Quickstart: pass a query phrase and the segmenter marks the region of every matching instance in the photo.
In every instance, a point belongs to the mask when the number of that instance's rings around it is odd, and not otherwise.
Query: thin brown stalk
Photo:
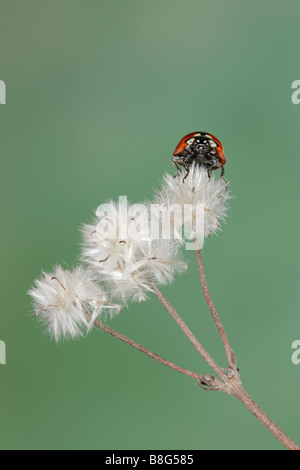
[[[112,329],[98,320],[94,320],[94,325],[105,331],[111,335],[117,338],[149,356],[162,364],[166,365],[174,370],[201,382],[204,381],[205,383],[205,377],[199,374],[193,372],[181,367],[178,365],[162,357],[143,346],[134,341],[118,332]]]
[[[234,353],[231,348],[224,328],[217,312],[215,308],[208,289],[202,258],[201,254],[201,250],[197,246],[196,242],[196,256],[200,280],[204,296],[215,323],[218,330],[227,356],[228,364],[230,368],[234,369],[236,365],[235,362],[235,357]]]
[[[289,450],[300,450],[300,448],[273,422],[253,400],[241,386],[234,387],[231,393],[233,395],[242,403],[246,406],[251,413],[265,426],[268,431],[272,434]]]
[[[94,325],[149,356],[174,370],[197,380],[199,385],[206,390],[220,390],[236,397],[266,428],[279,441],[289,450],[300,450],[300,449],[262,410],[253,400],[242,387],[237,368],[234,375],[226,374],[207,352],[199,342],[173,307],[163,295],[156,285],[152,285],[153,289],[157,297],[191,342],[204,359],[215,371],[223,381],[223,383],[209,375],[201,375],[190,371],[171,362],[109,327],[98,320],[94,320]],[[87,316],[90,320],[92,318],[87,312]]]
[[[224,381],[224,391],[236,397],[240,402],[244,404],[251,413],[289,450],[300,450],[300,448],[274,423],[253,400],[246,392],[243,388],[239,377],[239,373],[237,368],[235,355],[231,348],[223,326],[212,301],[208,288],[205,275],[201,252],[196,243],[196,255],[200,279],[204,295],[205,298],[222,340],[228,361],[228,363],[234,373],[233,375],[228,375]]]
[[[226,373],[223,370],[215,361],[205,349],[194,335],[180,316],[155,284],[152,284],[152,288],[158,299],[179,326],[183,332],[203,358],[218,375],[221,379],[225,380],[227,377]]]

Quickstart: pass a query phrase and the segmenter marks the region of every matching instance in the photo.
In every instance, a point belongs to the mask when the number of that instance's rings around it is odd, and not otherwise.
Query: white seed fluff
[[[104,281],[110,290],[111,296],[125,303],[129,299],[136,301],[145,301],[147,292],[152,291],[152,285],[154,281],[160,284],[172,281],[175,271],[185,269],[185,264],[178,259],[178,251],[173,240],[152,239],[149,206],[140,204],[128,207],[127,203],[121,201],[117,203],[112,201],[105,205],[105,214],[102,210],[104,206],[99,206],[96,212],[96,217],[91,225],[84,225],[82,229],[83,239],[82,259],[96,273],[100,280]],[[134,208],[139,208],[139,214],[134,214]]]
[[[220,228],[220,224],[226,217],[228,206],[228,201],[231,197],[224,180],[221,179],[212,174],[209,179],[206,167],[193,164],[190,169],[188,176],[185,179],[186,171],[182,169],[176,177],[169,174],[164,176],[162,189],[157,193],[155,201],[157,204],[164,205],[170,211],[176,214],[181,207],[185,217],[175,217],[175,227],[178,231],[180,225],[191,224],[191,238],[203,238],[215,233]],[[196,214],[203,214],[202,218],[198,217],[197,224],[195,224]],[[178,222],[176,226],[176,219]]]
[[[82,334],[89,329],[93,321],[102,311],[107,305],[106,297],[103,290],[95,283],[91,272],[81,267],[76,267],[73,271],[65,270],[60,266],[56,266],[51,274],[47,273],[43,273],[42,278],[35,281],[35,285],[28,293],[33,299],[35,313],[46,325],[48,331],[58,342],[61,337],[72,338]],[[85,315],[88,311],[90,318]]]

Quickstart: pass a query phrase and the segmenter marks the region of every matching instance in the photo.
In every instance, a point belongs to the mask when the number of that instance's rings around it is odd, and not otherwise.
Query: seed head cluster
[[[143,302],[156,285],[162,285],[172,282],[176,273],[188,268],[182,257],[183,249],[187,234],[191,242],[200,241],[220,229],[220,225],[226,215],[230,196],[223,181],[214,176],[209,178],[205,167],[193,164],[187,176],[183,170],[175,177],[167,173],[163,179],[162,188],[157,192],[154,201],[143,204],[128,205],[126,197],[120,197],[118,201],[110,201],[98,207],[91,222],[82,226],[82,241],[81,264],[72,271],[57,265],[51,273],[43,273],[28,293],[32,297],[35,314],[42,320],[50,334],[58,341],[63,337],[68,338],[84,334],[88,331],[97,317],[104,319],[117,313],[131,301]]]

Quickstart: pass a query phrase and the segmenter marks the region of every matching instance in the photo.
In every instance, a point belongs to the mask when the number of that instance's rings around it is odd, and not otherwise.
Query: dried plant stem
[[[220,335],[221,339],[223,343],[227,358],[229,367],[234,369],[236,365],[235,357],[234,353],[231,348],[226,334],[223,326],[216,310],[214,306],[213,302],[209,293],[205,275],[203,263],[201,254],[201,250],[197,246],[197,241],[196,244],[196,256],[199,273],[200,279],[201,284],[204,296],[215,323]]]
[[[280,442],[290,450],[300,450],[300,449],[259,407],[246,392],[242,387],[238,371],[236,368],[232,369],[232,374],[226,374],[211,357],[195,337],[184,322],[158,288],[157,286],[153,285],[153,290],[160,301],[177,323],[196,349],[210,366],[211,366],[223,381],[221,382],[212,383],[212,386],[206,387],[201,387],[207,390],[217,390],[226,392],[227,394],[235,396],[239,401],[245,405],[248,409]]]
[[[183,332],[203,358],[218,375],[222,379],[226,379],[227,377],[226,373],[223,370],[214,360],[201,344],[191,331],[183,320],[178,314],[174,308],[165,297],[160,290],[155,284],[152,284],[152,288],[158,299],[179,326]]]
[[[105,331],[111,335],[117,338],[149,356],[159,362],[173,369],[178,372],[179,372],[199,381],[205,381],[205,377],[199,374],[192,372],[173,363],[155,353],[127,337],[108,327],[108,326],[97,320],[95,320],[94,325]],[[87,313],[88,318],[92,318]]]
[[[205,298],[222,340],[228,361],[229,366],[231,369],[231,373],[229,373],[224,382],[224,391],[234,396],[247,407],[250,412],[289,450],[300,450],[300,448],[274,423],[262,410],[244,390],[241,383],[239,373],[237,367],[235,355],[231,348],[223,326],[216,310],[213,304],[207,285],[201,253],[196,241],[196,255],[200,279],[204,295]]]
[[[275,436],[288,450],[300,450],[300,448],[279,428],[262,410],[253,400],[240,385],[235,389],[237,390],[232,390],[232,394],[242,403],[246,406],[251,413]]]
[[[222,370],[215,362],[195,338],[188,328],[186,333],[196,349],[198,350],[206,361],[218,374],[222,371],[222,375],[223,383],[208,374],[202,375],[193,372],[181,367],[162,357],[118,332],[112,329],[98,320],[94,320],[94,325],[149,356],[150,357],[180,373],[197,380],[198,384],[207,390],[220,390],[236,397],[240,402],[244,404],[253,415],[289,450],[300,450],[300,448],[272,421],[261,409],[246,392],[243,388],[239,379],[239,375],[230,377],[224,374]],[[173,308],[156,287],[159,299],[168,311],[173,309],[172,316],[176,313]],[[87,313],[87,317],[91,320],[91,316]],[[183,320],[181,326],[184,327]]]
[[[176,322],[195,348],[201,355],[207,363],[223,381],[220,381],[209,374],[201,375],[183,368],[176,364],[171,362],[109,327],[98,320],[94,320],[94,325],[149,356],[159,362],[169,367],[178,372],[197,380],[199,385],[206,390],[217,390],[225,392],[236,397],[266,428],[276,438],[289,450],[300,450],[300,448],[270,419],[245,391],[242,386],[238,370],[235,363],[235,359],[230,373],[226,374],[224,371],[214,360],[199,342],[185,323],[159,289],[154,283],[152,287],[158,299]],[[201,268],[204,275],[204,270],[201,256],[200,258]],[[206,281],[207,298],[211,299],[207,288]],[[91,315],[85,313],[90,321]],[[229,350],[231,350],[228,342]],[[232,361],[234,357],[232,354]],[[218,329],[222,331],[222,328]]]

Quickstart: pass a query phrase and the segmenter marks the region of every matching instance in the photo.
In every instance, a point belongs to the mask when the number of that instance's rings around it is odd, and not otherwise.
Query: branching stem
[[[205,377],[199,374],[190,371],[162,357],[143,346],[122,334],[112,329],[98,320],[94,320],[94,325],[133,347],[159,362],[173,369],[178,372],[179,372],[199,381],[205,381]]]
[[[199,273],[200,279],[201,284],[204,296],[212,316],[220,335],[221,339],[223,343],[227,358],[229,367],[232,368],[236,367],[235,361],[235,357],[234,353],[231,348],[224,328],[222,324],[218,314],[215,308],[208,289],[201,253],[201,249],[197,248],[197,242],[196,245],[196,256]]]
[[[193,345],[195,348],[209,365],[218,375],[223,380],[227,378],[226,374],[223,370],[215,361],[200,343],[198,340],[183,320],[179,315],[174,308],[165,297],[160,290],[155,284],[152,284],[152,288],[158,299],[179,326],[183,332]]]

